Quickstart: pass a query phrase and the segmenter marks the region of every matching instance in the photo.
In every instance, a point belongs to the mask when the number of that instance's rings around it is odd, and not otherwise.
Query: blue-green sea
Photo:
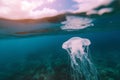
[[[100,16],[93,16],[93,22],[94,26],[90,26],[84,29],[69,31],[61,30],[60,27],[62,25],[61,22],[51,23],[43,23],[45,24],[39,23],[32,24],[28,23],[28,24],[16,22],[6,21],[0,21],[0,73],[0,80],[73,80],[71,73],[70,59],[68,53],[63,49],[62,48],[62,44],[69,39],[73,37],[77,37],[86,38],[90,40],[91,42],[90,49],[90,53],[92,60],[92,61],[96,67],[98,74],[99,80],[120,80],[120,12],[114,12],[116,13],[106,14],[105,15],[98,17]],[[26,31],[27,34],[15,34],[20,31]],[[76,15],[73,16],[80,17],[82,16]],[[40,31],[35,31],[38,30]]]

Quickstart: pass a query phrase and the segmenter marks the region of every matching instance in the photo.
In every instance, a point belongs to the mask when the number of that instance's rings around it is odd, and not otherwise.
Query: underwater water
[[[120,31],[120,12],[116,12],[116,13],[100,16],[102,17],[94,16],[89,19],[87,18],[84,19],[82,18],[79,19],[79,15],[68,16],[67,21],[52,23],[42,23],[30,24],[12,23],[8,21],[3,21],[0,22],[1,26],[10,26],[5,28],[1,27],[0,32],[0,80],[120,80],[120,35],[119,37]],[[72,50],[71,50],[67,52],[65,47],[62,48],[62,46],[65,42],[74,37],[77,37],[83,39],[87,39],[89,43],[89,44],[74,43],[78,46],[72,46]],[[76,61],[71,64],[71,56],[68,54],[75,56],[77,55],[77,59],[75,59]],[[78,21],[81,20],[83,21],[81,23],[75,22]],[[89,51],[88,53],[87,51],[88,49],[85,48],[89,47]],[[71,49],[71,47],[67,46],[68,49]],[[77,26],[78,27],[74,28],[73,27],[73,26]],[[82,53],[79,55],[76,53]],[[80,28],[81,24],[83,26]],[[86,26],[90,26],[88,27],[86,29]],[[83,55],[82,59],[81,56],[82,54]],[[78,70],[76,70],[72,69],[74,68]],[[29,29],[26,27],[30,27]],[[84,45],[84,47],[82,46],[80,45]],[[89,55],[89,57],[87,56],[85,55]],[[71,19],[72,21],[68,20]],[[24,32],[20,32],[23,31],[24,29]],[[14,27],[17,26],[17,28]],[[87,66],[84,65],[87,64]],[[3,24],[6,23],[8,24]]]

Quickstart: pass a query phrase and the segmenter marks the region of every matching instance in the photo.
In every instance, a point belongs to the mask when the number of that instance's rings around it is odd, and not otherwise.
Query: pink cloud
[[[63,4],[65,5],[62,6],[68,6],[61,2],[61,3],[56,2],[58,1],[56,0],[0,0],[0,18],[15,19],[34,19],[46,17],[54,16],[59,14],[68,12],[75,13],[80,13],[84,12],[88,15],[95,14],[103,15],[102,14],[111,12],[114,9],[110,8],[105,8],[104,10],[104,8],[97,10],[95,9],[101,6],[106,6],[112,3],[115,0],[71,0],[77,3],[73,3],[70,8],[66,9],[62,9],[61,11],[53,8],[52,9],[52,5],[55,5],[57,3],[59,4],[58,5]],[[73,6],[76,6],[77,10],[73,10]],[[47,7],[50,3],[51,5],[52,3],[51,8]],[[55,6],[58,7],[57,5]],[[64,8],[66,7],[62,7]],[[68,3],[69,5],[69,2]]]
[[[97,8],[101,6],[107,6],[113,2],[115,0],[73,0],[78,3],[77,4],[76,7],[79,8],[75,11],[73,12],[86,12],[88,14],[93,14],[91,13],[96,14],[102,14],[107,12],[111,12],[113,10],[111,9],[106,9],[106,8],[99,11],[95,10]]]
[[[113,9],[111,8],[102,8],[104,9],[96,10],[92,10],[87,12],[87,16],[88,15],[96,14],[101,15],[105,13],[109,13],[113,11]]]
[[[45,6],[42,10],[36,9],[39,7],[43,7],[41,6],[47,3],[52,3],[56,0],[33,0],[35,1],[31,0],[32,1],[26,0],[10,0],[12,1],[8,0],[0,0],[0,16],[1,18],[16,19],[20,19],[33,18],[33,19],[37,18],[41,18],[43,17],[56,15],[57,11],[57,10],[50,8],[45,8]],[[47,15],[48,14],[50,15]]]

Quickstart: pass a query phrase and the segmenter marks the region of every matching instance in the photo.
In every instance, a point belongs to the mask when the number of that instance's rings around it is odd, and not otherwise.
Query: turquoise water
[[[43,28],[40,28],[41,24],[37,23],[32,25],[33,26],[29,29],[25,27],[26,31],[28,31],[27,34],[15,34],[16,32],[20,30],[20,31],[24,30],[23,26],[27,26],[27,27],[31,26],[28,24],[14,23],[14,24],[8,21],[9,22],[1,22],[2,26],[6,26],[6,25],[2,23],[8,23],[7,26],[10,24],[11,28],[1,29],[1,33],[0,38],[1,36],[0,43],[0,80],[73,80],[73,78],[71,72],[70,59],[68,53],[64,50],[62,48],[62,44],[66,41],[72,37],[77,37],[88,38],[91,42],[90,48],[90,52],[92,59],[92,61],[96,67],[99,74],[99,79],[102,80],[119,80],[120,78],[120,35],[119,37],[120,31],[120,17],[119,12],[117,13],[106,15],[104,15],[100,17],[91,17],[94,18],[94,22],[93,20],[94,25],[84,29],[75,31],[65,31],[60,29],[61,24],[59,23],[61,22],[55,23],[42,25]],[[17,30],[17,27],[15,30],[15,26],[17,26],[17,24],[22,27]],[[42,31],[35,32],[39,29],[43,29],[43,33]],[[35,31],[31,32],[34,28]],[[47,29],[49,31],[44,31],[44,29],[46,30]],[[43,27],[46,26],[45,28]]]

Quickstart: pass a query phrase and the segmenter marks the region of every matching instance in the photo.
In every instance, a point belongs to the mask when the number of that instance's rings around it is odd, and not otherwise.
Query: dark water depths
[[[27,34],[27,36],[21,35],[15,35],[11,33],[14,30],[9,31],[9,28],[7,31],[11,34],[7,35],[1,35],[3,34],[1,31],[0,48],[0,80],[73,80],[71,73],[70,75],[71,70],[69,57],[66,51],[62,49],[62,45],[64,42],[72,37],[79,37],[86,38],[90,39],[91,43],[90,48],[90,52],[92,59],[92,60],[96,67],[99,73],[99,76],[100,80],[119,80],[120,78],[120,27],[120,17],[119,13],[115,13],[117,14],[107,15],[103,15],[105,16],[95,18],[94,24],[95,25],[82,30],[67,32],[69,31],[63,31],[59,29],[61,28],[56,26],[56,25],[60,26],[59,22],[54,24],[52,26],[54,25],[54,27],[48,27],[52,29],[44,34],[36,32],[38,33],[36,34],[29,35],[30,33]]]

